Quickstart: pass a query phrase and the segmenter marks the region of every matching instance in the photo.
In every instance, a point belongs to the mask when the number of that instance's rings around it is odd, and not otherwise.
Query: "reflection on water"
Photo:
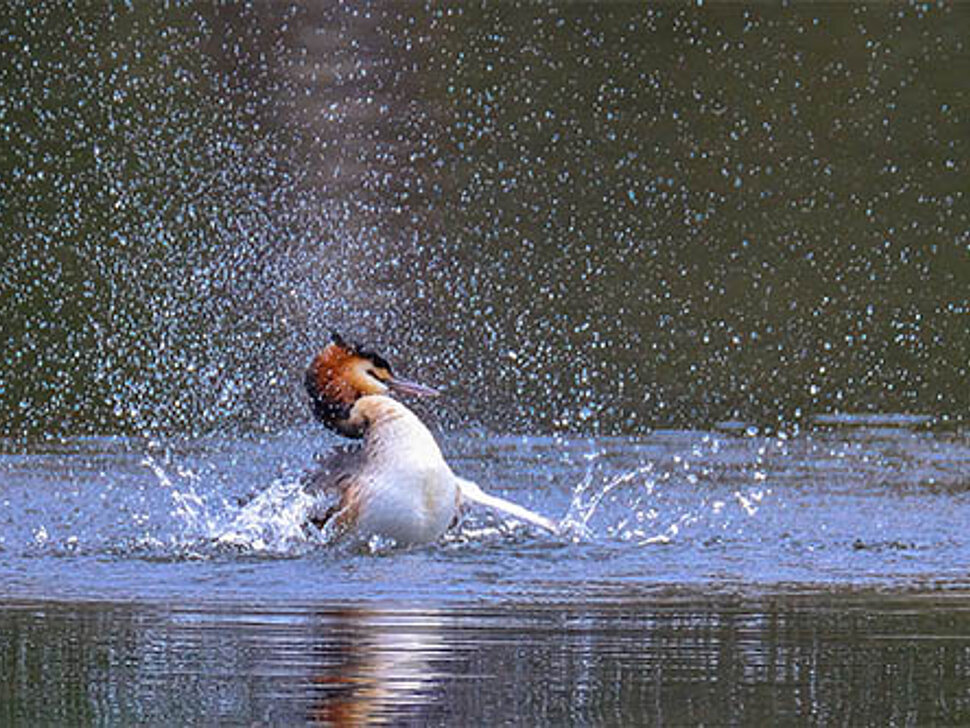
[[[329,615],[328,623],[317,624],[318,640],[313,644],[314,666],[323,665],[323,669],[312,677],[312,688],[308,693],[310,722],[332,725],[358,725],[391,719],[397,722],[407,717],[418,721],[440,711],[432,709],[440,694],[440,684],[455,677],[453,646],[444,642],[442,630],[451,620],[437,614],[420,611],[387,612],[347,609]]]
[[[893,725],[962,724],[970,719],[970,608],[966,596],[885,596],[854,594],[731,597],[686,593],[626,596],[609,605],[566,603],[544,605],[509,603],[489,607],[375,608],[333,605],[256,608],[244,606],[179,606],[97,603],[6,603],[0,607],[0,724],[43,723],[231,723],[355,725],[368,721],[414,724],[541,724],[762,725],[791,723]]]

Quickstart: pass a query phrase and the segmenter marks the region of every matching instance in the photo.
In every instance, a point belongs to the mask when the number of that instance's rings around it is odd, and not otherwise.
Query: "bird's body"
[[[332,513],[334,528],[341,532],[354,531],[361,537],[376,535],[391,539],[400,545],[433,541],[442,535],[457,517],[460,498],[456,478],[445,461],[432,435],[411,410],[396,400],[382,395],[368,395],[358,400],[354,406],[355,414],[367,418],[369,423],[360,450],[337,452],[335,463],[322,469],[323,477],[318,479],[320,491],[333,490],[335,484],[340,496],[339,508]]]
[[[311,491],[322,496],[320,509],[311,515],[311,522],[342,535],[351,534],[358,538],[383,537],[403,546],[438,540],[457,519],[463,501],[475,501],[554,531],[555,524],[505,500],[484,494],[478,486],[453,474],[430,431],[408,407],[385,393],[393,390],[422,395],[438,394],[433,390],[392,376],[389,367],[382,357],[348,346],[337,336],[314,361],[307,372],[306,381],[316,415],[341,435],[364,438],[361,447],[337,450],[324,460],[308,482]],[[336,498],[336,504],[328,506],[328,498]]]

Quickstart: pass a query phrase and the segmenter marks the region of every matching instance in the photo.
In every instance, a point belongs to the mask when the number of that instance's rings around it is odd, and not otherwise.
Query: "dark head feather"
[[[382,356],[376,352],[356,342],[352,342],[348,343],[338,332],[332,330],[331,335],[332,342],[363,358],[370,360],[375,366],[383,368],[392,373],[391,367],[388,361]]]

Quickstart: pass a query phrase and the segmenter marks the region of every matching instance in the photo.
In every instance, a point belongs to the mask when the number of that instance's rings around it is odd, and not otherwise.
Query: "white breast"
[[[356,529],[363,538],[375,535],[393,539],[400,545],[433,542],[446,531],[457,513],[458,489],[456,478],[445,461],[431,433],[409,409],[398,401],[382,396],[368,396],[360,399],[355,405],[353,414],[368,419],[364,447],[364,465],[358,479],[360,499]]]

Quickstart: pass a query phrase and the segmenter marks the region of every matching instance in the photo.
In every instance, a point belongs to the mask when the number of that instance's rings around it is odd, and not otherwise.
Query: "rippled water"
[[[0,665],[5,669],[0,715],[6,724],[67,723],[157,724],[190,723],[359,725],[369,721],[403,724],[570,724],[743,725],[783,723],[877,725],[964,724],[970,712],[967,602],[942,596],[893,597],[862,595],[732,597],[697,593],[639,595],[607,605],[593,602],[373,608],[367,605],[291,605],[4,603],[0,608]]]
[[[474,512],[439,544],[403,551],[351,552],[312,541],[299,526],[304,507],[297,479],[314,454],[331,441],[314,428],[261,438],[169,439],[80,438],[25,445],[6,441],[0,463],[3,491],[0,662],[8,692],[2,717],[29,724],[37,720],[153,722],[210,720],[338,723],[370,716],[417,722],[784,722],[788,720],[923,723],[970,717],[970,536],[970,443],[965,434],[928,431],[893,419],[878,428],[851,421],[794,436],[764,435],[742,425],[707,432],[661,431],[639,438],[526,437],[465,433],[444,436],[443,445],[457,471],[568,526],[558,538]]]

